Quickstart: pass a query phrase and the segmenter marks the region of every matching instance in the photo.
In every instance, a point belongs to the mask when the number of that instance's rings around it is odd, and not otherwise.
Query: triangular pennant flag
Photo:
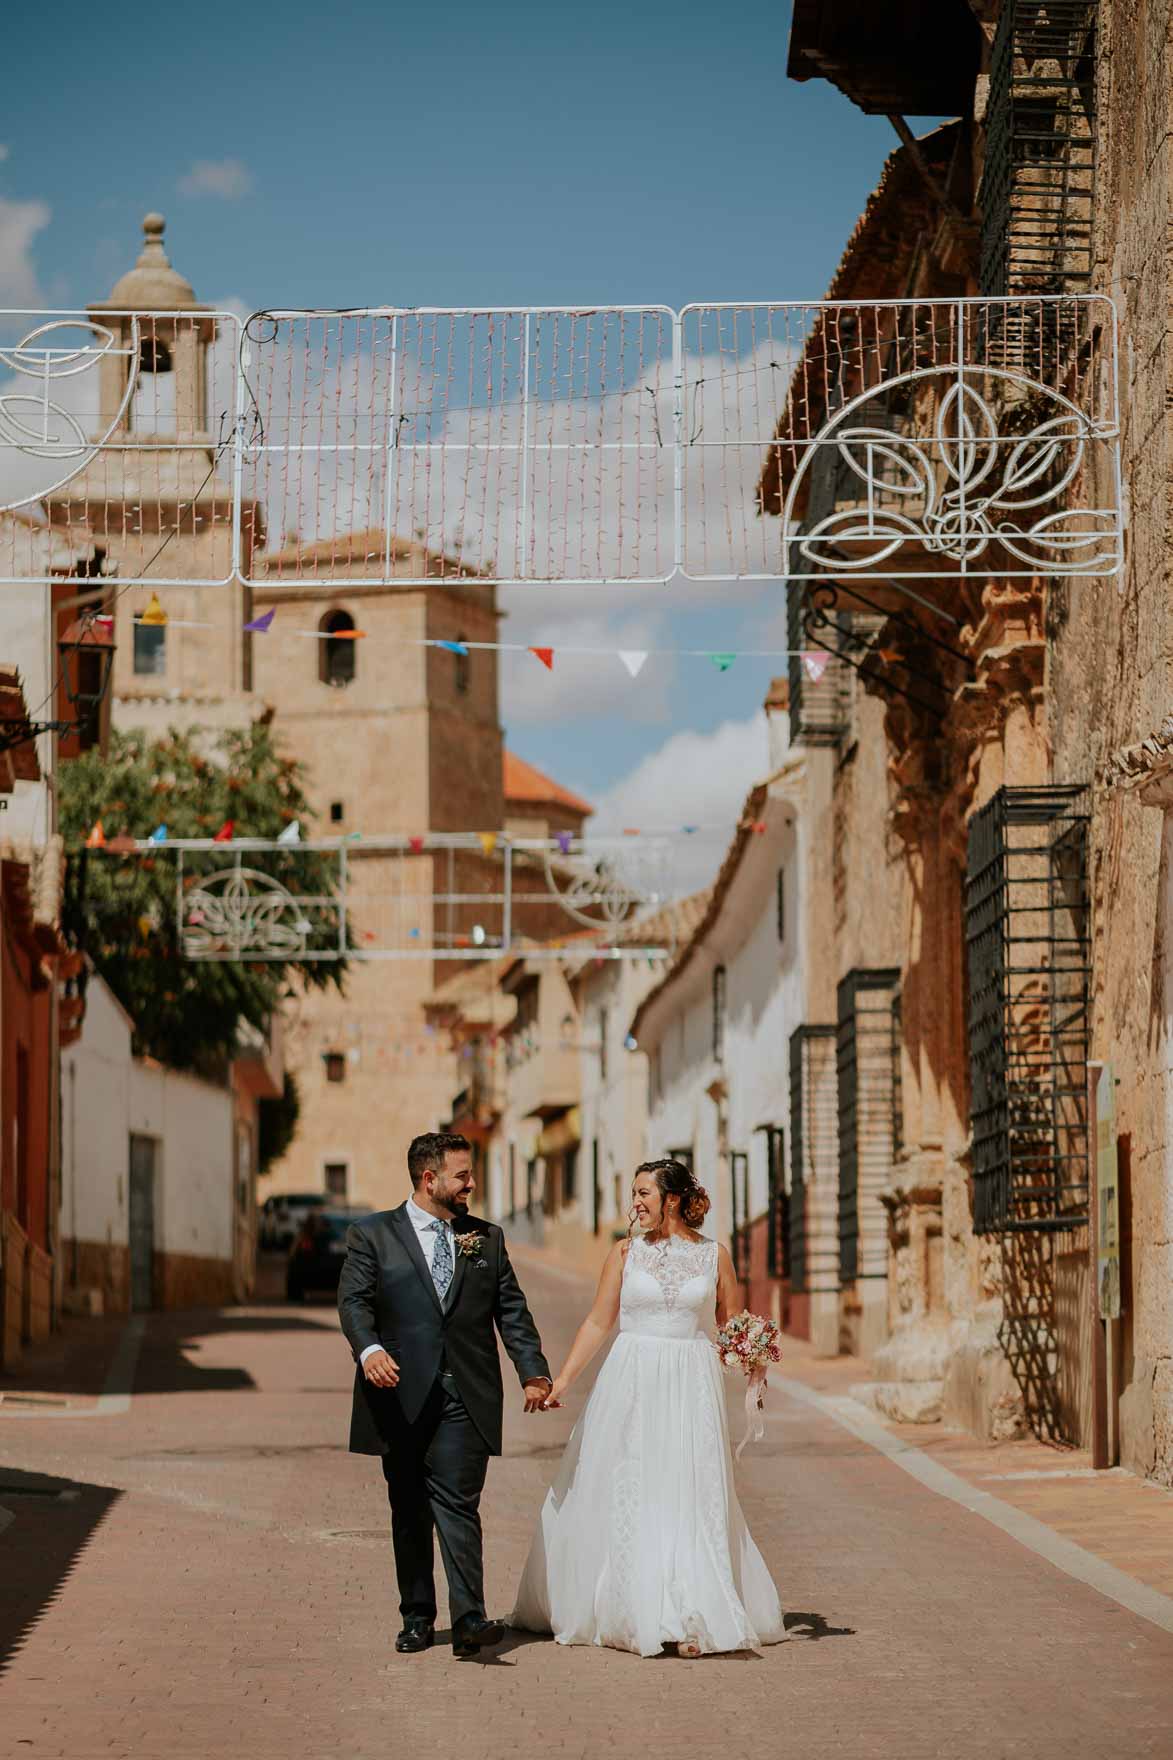
[[[767,825],[765,821],[754,821],[751,826],[753,833],[757,835],[764,835],[767,830]]]
[[[464,642],[449,640],[439,640],[437,645],[445,650],[464,657],[468,657],[469,651],[468,647]]]
[[[637,677],[648,657],[648,652],[640,650],[619,650],[619,658],[633,679]]]
[[[722,653],[713,652],[708,656],[719,672],[725,672],[729,670],[737,657],[735,653],[726,652]]]
[[[622,829],[622,835],[626,837],[632,837],[639,836],[640,832],[638,828],[627,827]]]
[[[146,608],[139,615],[137,620],[140,624],[148,626],[165,626],[168,620],[167,615],[156,593],[153,592]]]
[[[816,683],[821,679],[829,662],[830,656],[824,653],[804,652],[801,657],[803,669],[811,682]]]
[[[409,838],[409,846],[413,853],[421,853],[424,847],[425,838],[421,835],[414,835]]]
[[[688,835],[693,835],[698,831],[699,827],[695,825],[686,825],[681,828],[683,834]]]
[[[85,841],[85,848],[105,848],[106,840],[101,819],[98,819],[92,828]]]
[[[135,852],[137,847],[136,840],[124,832],[107,841],[105,846],[109,852],[123,854]]]
[[[556,840],[560,852],[564,855],[568,854],[572,840],[572,833],[565,831],[561,831],[556,834]]]
[[[156,827],[154,831],[151,833],[148,841],[155,844],[159,844],[167,841],[167,825],[164,823]]]
[[[492,855],[496,847],[497,841],[497,834],[493,832],[484,832],[479,834],[479,839],[483,850],[486,856]]]
[[[334,629],[326,632],[326,639],[332,639],[355,640],[364,638],[367,632],[358,628],[351,629]]]
[[[553,648],[532,646],[527,650],[540,661],[547,669],[552,671],[553,667],[554,652]]]
[[[275,617],[275,608],[271,608],[255,619],[247,623],[243,627],[244,631],[256,633],[267,633],[271,627]]]
[[[232,841],[234,833],[234,821],[230,820],[226,820],[214,837],[212,841],[216,843],[222,843]]]
[[[295,818],[277,837],[276,842],[281,845],[291,845],[299,843],[301,838],[300,820]]]

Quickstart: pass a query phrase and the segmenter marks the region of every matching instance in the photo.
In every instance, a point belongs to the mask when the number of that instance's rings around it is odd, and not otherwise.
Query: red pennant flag
[[[547,647],[537,647],[531,646],[528,651],[538,659],[547,669],[552,671],[553,667],[554,649]]]
[[[215,835],[212,841],[215,843],[224,843],[232,841],[234,834],[234,821],[227,819]]]
[[[421,853],[424,847],[425,838],[421,835],[414,835],[409,838],[409,846],[413,853]]]

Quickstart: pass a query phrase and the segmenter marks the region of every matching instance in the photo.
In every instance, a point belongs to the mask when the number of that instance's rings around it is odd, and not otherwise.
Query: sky
[[[788,3],[597,0],[588,6],[454,0],[442,7],[388,0],[256,8],[205,0],[195,9],[127,4],[97,22],[91,6],[57,1],[51,107],[42,76],[10,80],[0,130],[0,305],[76,307],[105,294],[138,253],[142,214],[163,211],[170,257],[206,303],[251,309],[277,306],[654,304],[819,298],[896,138],[885,118],[864,117],[827,83],[787,81]],[[612,677],[601,690],[597,663],[567,661],[544,683],[527,656],[502,666],[502,716],[513,748],[597,804],[603,821],[694,822],[724,799],[733,818],[746,787],[766,768],[761,700],[780,660],[742,659],[723,674],[705,661],[651,657],[634,685]],[[717,649],[785,647],[783,589],[676,583],[654,589],[521,590],[506,597],[508,639]],[[8,39],[39,41],[43,15],[18,2]]]

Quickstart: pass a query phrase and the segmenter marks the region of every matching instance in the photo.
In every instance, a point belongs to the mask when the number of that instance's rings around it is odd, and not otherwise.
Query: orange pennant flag
[[[552,671],[553,667],[554,649],[547,647],[537,647],[531,646],[528,651],[533,655],[548,669]]]
[[[234,834],[234,821],[227,819],[215,835],[212,841],[216,843],[223,843],[232,841]]]
[[[101,819],[99,819],[94,825],[85,841],[85,848],[105,848],[106,840]]]

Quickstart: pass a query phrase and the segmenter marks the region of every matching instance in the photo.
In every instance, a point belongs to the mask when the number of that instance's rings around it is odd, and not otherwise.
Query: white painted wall
[[[126,1245],[129,1239],[127,1189],[130,1134],[140,1133],[157,1139],[157,1186],[155,1196],[155,1250],[232,1262],[234,1254],[234,1135],[232,1097],[228,1090],[131,1055],[131,1022],[99,976],[90,977],[82,1036],[62,1057],[63,1236],[81,1241]]]

